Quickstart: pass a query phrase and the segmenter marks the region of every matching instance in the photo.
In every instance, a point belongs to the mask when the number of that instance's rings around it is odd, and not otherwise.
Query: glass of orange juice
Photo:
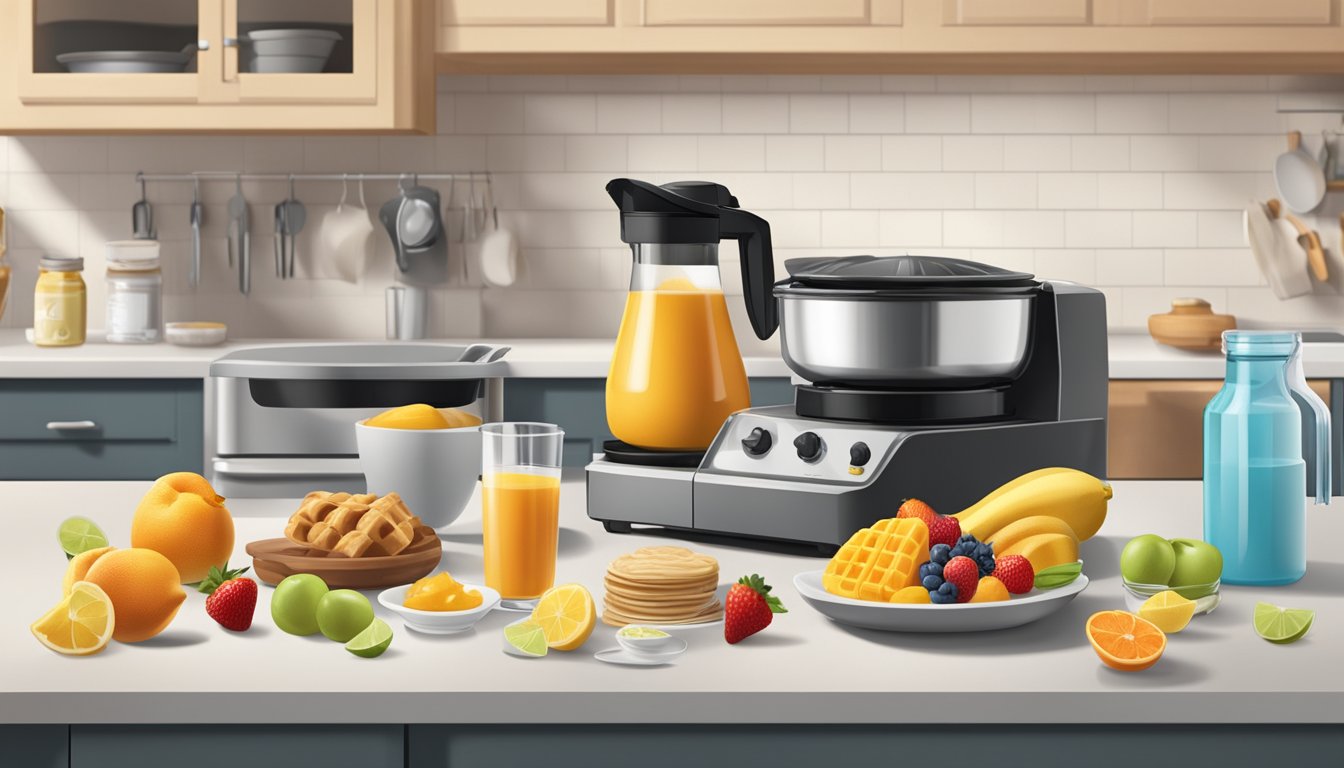
[[[483,451],[482,476],[485,584],[501,593],[501,607],[519,610],[531,610],[540,596],[554,584],[559,526],[559,501],[564,432],[557,425],[532,422],[485,423],[481,428]]]

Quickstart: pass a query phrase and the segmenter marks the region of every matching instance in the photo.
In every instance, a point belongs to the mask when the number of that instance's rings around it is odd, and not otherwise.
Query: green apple
[[[1211,584],[1220,579],[1223,566],[1223,561],[1220,551],[1214,546],[1206,542],[1194,539],[1177,538],[1170,540],[1175,556],[1175,567],[1167,584],[1183,597],[1190,599],[1197,599],[1213,592]]]
[[[323,635],[332,640],[346,644],[372,623],[375,617],[370,603],[366,597],[357,591],[348,589],[337,589],[329,592],[322,596],[316,607],[316,622]]]
[[[285,632],[296,635],[310,635],[319,631],[317,616],[317,608],[320,601],[328,592],[328,587],[320,577],[310,574],[296,574],[285,578],[277,585],[271,599],[271,615],[276,626]]]
[[[1132,583],[1155,585],[1167,585],[1176,565],[1176,555],[1172,543],[1156,534],[1145,534],[1130,540],[1123,549],[1120,555],[1120,566],[1122,577]]]

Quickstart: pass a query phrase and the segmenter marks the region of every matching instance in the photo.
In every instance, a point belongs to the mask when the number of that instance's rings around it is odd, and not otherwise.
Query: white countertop
[[[0,723],[346,722],[439,723],[508,722],[745,722],[928,723],[931,712],[955,712],[957,722],[1102,723],[1340,722],[1344,715],[1344,667],[1337,662],[1344,629],[1344,516],[1331,509],[1310,511],[1309,570],[1303,581],[1285,588],[1224,588],[1222,606],[1170,640],[1164,658],[1144,673],[1119,673],[1102,666],[1084,637],[1084,621],[1094,611],[1123,607],[1117,562],[1119,550],[1132,535],[1197,536],[1201,532],[1199,482],[1117,482],[1108,520],[1101,534],[1081,547],[1091,585],[1064,610],[1032,625],[993,633],[937,636],[881,633],[835,625],[804,603],[790,583],[796,572],[824,567],[821,559],[701,543],[689,545],[718,557],[725,580],[756,571],[766,577],[789,610],[761,634],[729,647],[719,627],[686,632],[691,648],[673,667],[639,668],[607,666],[591,655],[614,644],[613,629],[602,624],[583,648],[537,660],[502,653],[502,628],[519,614],[495,612],[466,634],[441,637],[418,636],[375,604],[396,633],[391,649],[376,661],[356,658],[331,641],[285,635],[269,621],[270,588],[262,587],[253,628],[242,635],[222,630],[204,614],[202,595],[191,592],[173,624],[158,638],[136,645],[113,644],[98,656],[66,658],[42,648],[27,627],[57,600],[66,561],[54,538],[58,520],[77,513],[95,517],[116,545],[127,545],[131,512],[148,482],[2,483],[10,545],[0,563],[0,580],[8,589],[0,637]],[[558,581],[585,583],[599,599],[605,565],[618,554],[668,539],[644,535],[611,535],[585,516],[584,483],[575,477],[563,485]],[[1318,611],[1311,633],[1296,645],[1276,646],[1259,639],[1251,628],[1252,607],[1258,599]],[[482,578],[479,502],[476,497],[445,537],[443,566],[468,582]],[[245,542],[281,535],[284,520],[297,504],[292,500],[230,500],[238,524],[236,562],[245,562]]]
[[[212,361],[228,352],[251,346],[334,343],[330,340],[240,339],[210,348],[179,347],[164,343],[147,345],[110,344],[96,340],[73,348],[37,348],[26,341],[21,330],[0,329],[0,378],[204,378]],[[598,339],[433,339],[425,341],[460,344],[478,342],[509,345],[513,347],[504,359],[509,368],[509,376],[525,378],[606,378],[614,342]],[[1147,334],[1113,334],[1108,337],[1109,375],[1116,379],[1223,379],[1226,361],[1219,352],[1190,352],[1156,343]],[[1308,378],[1344,378],[1344,344],[1315,344],[1305,346],[1304,363]],[[768,355],[745,356],[744,360],[749,377],[788,377],[792,374],[780,357]]]

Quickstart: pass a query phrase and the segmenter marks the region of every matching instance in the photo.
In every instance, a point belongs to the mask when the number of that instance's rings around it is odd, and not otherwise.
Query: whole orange
[[[71,595],[73,583],[84,580],[88,571],[96,560],[109,552],[114,551],[115,547],[108,546],[86,551],[73,557],[68,564],[67,570],[63,579],[62,592],[62,597]]]
[[[212,566],[224,567],[233,553],[234,529],[232,518],[221,498],[203,477],[194,473],[180,472],[166,475],[158,479],[141,501],[134,515],[131,528],[131,543],[133,547],[153,549],[167,557],[177,569],[183,583],[195,583],[205,578]]]
[[[112,602],[116,618],[113,639],[122,642],[136,642],[148,639],[162,632],[173,620],[186,596],[177,570],[165,556],[153,550],[141,548],[111,550],[96,559],[83,578],[101,587]]]

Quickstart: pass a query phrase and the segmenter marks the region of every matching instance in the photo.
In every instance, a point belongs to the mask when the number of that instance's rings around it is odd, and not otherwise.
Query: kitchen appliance
[[[768,222],[742,209],[726,187],[708,182],[676,182],[659,187],[643,181],[622,178],[611,181],[605,189],[621,211],[621,240],[631,244],[634,262],[629,293],[606,385],[606,412],[609,429],[623,444],[611,449],[628,453],[680,451],[694,456],[707,448],[727,416],[750,405],[748,381],[733,331],[719,277],[718,244],[721,239],[738,239],[745,299],[753,330],[761,340],[771,337],[778,324],[774,302],[769,295],[774,270]],[[646,458],[655,462],[674,459],[671,454]]]
[[[1227,331],[1222,337],[1227,356],[1226,383],[1204,410],[1204,538],[1223,554],[1222,581],[1230,584],[1281,585],[1298,581],[1307,571],[1304,484],[1310,476],[1316,505],[1328,504],[1332,493],[1330,410],[1308,386],[1301,365],[1301,335],[1291,331]],[[1310,425],[1309,440],[1304,441],[1303,423]]]
[[[794,404],[747,409],[730,415],[705,454],[681,467],[658,466],[607,450],[587,467],[589,515],[617,533],[639,525],[813,544],[829,555],[855,531],[895,512],[902,499],[916,497],[947,513],[959,511],[1014,477],[1042,467],[1065,466],[1105,477],[1108,368],[1104,295],[1091,288],[955,259],[857,256],[840,259],[794,259],[786,263],[790,277],[775,285],[784,360],[805,382],[797,384]]]
[[[228,353],[211,364],[205,388],[207,434],[205,463],[217,492],[227,497],[300,497],[313,490],[364,492],[366,485],[359,459],[354,424],[389,408],[415,403],[474,411],[486,422],[502,420],[503,379],[507,364],[500,359],[508,347],[422,343],[329,343],[244,348]]]

